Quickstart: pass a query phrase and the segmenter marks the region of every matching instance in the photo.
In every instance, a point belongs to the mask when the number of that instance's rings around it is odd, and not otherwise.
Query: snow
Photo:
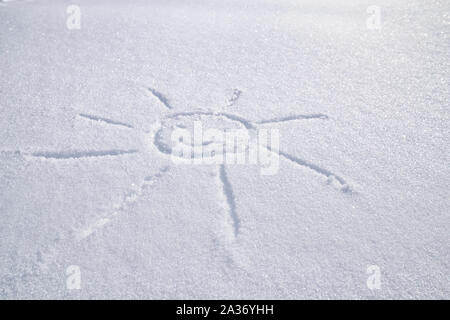
[[[396,299],[405,298],[448,299],[450,290],[449,133],[450,2],[443,0],[376,1],[381,10],[381,30],[367,29],[367,8],[375,3],[364,0],[135,1],[75,0],[81,11],[81,29],[69,30],[66,26],[68,1],[31,0],[0,2],[0,299],[81,299],[118,298],[182,299]],[[190,127],[196,120],[213,127],[279,130],[279,170],[274,175],[262,175],[259,165],[174,164],[157,132],[168,134],[176,127]],[[368,289],[366,269],[375,264],[381,271],[381,289]],[[80,266],[81,290],[67,289],[67,267]]]

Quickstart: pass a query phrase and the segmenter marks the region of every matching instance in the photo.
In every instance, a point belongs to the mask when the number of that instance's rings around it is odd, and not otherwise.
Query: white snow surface
[[[445,0],[380,0],[382,29],[373,31],[366,27],[368,0],[100,1],[87,0],[65,1],[36,0],[32,1],[1,1],[0,10],[0,299],[362,299],[450,299],[449,129],[450,2]],[[177,165],[155,145],[155,129],[175,114],[184,114],[178,120],[208,119],[242,123],[220,115],[234,115],[261,128],[277,128],[280,132],[280,161],[278,174],[264,176],[255,165]],[[73,3],[81,8],[81,30],[68,30],[66,7]],[[71,264],[81,267],[81,290],[68,290],[66,270]],[[368,265],[380,266],[381,288],[373,291],[366,285]],[[309,118],[300,115],[323,115]]]

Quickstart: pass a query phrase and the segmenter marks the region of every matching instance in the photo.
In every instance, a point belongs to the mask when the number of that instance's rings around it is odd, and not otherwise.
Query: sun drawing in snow
[[[175,129],[192,129],[196,122],[206,124],[210,127],[225,131],[229,130],[244,129],[249,133],[250,140],[255,139],[258,130],[263,126],[269,124],[276,124],[291,121],[311,119],[327,120],[328,116],[324,114],[299,114],[276,118],[251,121],[233,113],[227,112],[227,108],[237,103],[242,93],[242,90],[235,89],[224,107],[219,110],[200,110],[176,112],[176,108],[172,106],[167,97],[154,88],[146,88],[148,93],[168,111],[159,121],[150,126],[149,131],[141,132],[151,144],[150,152],[157,152],[163,157],[173,157],[171,146],[171,135]],[[147,177],[139,185],[135,185],[133,190],[125,195],[120,203],[114,206],[110,212],[101,216],[92,223],[75,232],[75,238],[84,239],[111,222],[117,215],[140,197],[148,187],[152,185],[165,174],[176,164],[172,163],[160,169],[158,173]],[[235,200],[236,195],[228,178],[227,163],[225,162],[216,165],[216,175],[218,182],[218,191],[222,196],[225,209],[227,211],[232,237],[236,240],[240,231],[240,222],[237,211]],[[286,160],[297,166],[311,170],[336,185],[341,192],[348,193],[353,191],[343,177],[313,163],[282,151],[271,148],[267,146],[266,151]],[[107,150],[78,153],[73,151],[49,152],[35,152],[27,156],[31,157],[62,160],[109,156],[109,158],[123,155],[150,151],[149,150]],[[138,130],[132,125],[125,122],[90,114],[80,113],[79,117],[89,121],[100,122],[115,126],[121,126],[133,130]],[[192,157],[200,157],[194,151]],[[190,141],[193,150],[197,147]],[[203,141],[204,146],[212,141]],[[228,154],[234,151],[226,150]]]

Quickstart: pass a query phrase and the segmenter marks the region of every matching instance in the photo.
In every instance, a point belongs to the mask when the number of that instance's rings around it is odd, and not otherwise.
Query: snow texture
[[[100,0],[52,1],[48,0],[2,1],[0,10],[0,299],[245,299],[450,299],[450,196],[449,142],[450,2],[437,0],[315,0],[141,1]],[[176,127],[188,127],[195,121],[222,128],[279,129],[280,148],[267,151],[281,156],[277,174],[261,175],[258,165],[185,165],[173,163],[167,135]],[[68,4],[78,5],[81,11],[80,30],[67,28]],[[380,8],[381,27],[373,30],[367,26],[368,7],[375,4]],[[68,266],[80,266],[81,289],[68,288]],[[368,266],[379,266],[381,288],[368,288]]]

